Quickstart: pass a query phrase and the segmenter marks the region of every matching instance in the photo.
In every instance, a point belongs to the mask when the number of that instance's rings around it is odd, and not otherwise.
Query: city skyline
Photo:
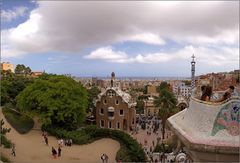
[[[48,1],[10,1],[2,0],[1,10],[1,62],[8,61],[14,64],[24,64],[32,68],[33,71],[45,71],[49,73],[64,74],[71,74],[74,76],[82,76],[89,77],[93,76],[102,77],[106,76],[113,71],[120,77],[191,77],[191,57],[193,53],[196,57],[196,75],[204,74],[214,72],[221,72],[232,71],[239,68],[239,4],[237,1],[227,2],[222,1],[206,2],[126,2],[82,2],[74,1],[70,2]]]

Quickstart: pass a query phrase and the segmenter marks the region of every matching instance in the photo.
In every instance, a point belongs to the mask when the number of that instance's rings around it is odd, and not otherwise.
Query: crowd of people
[[[52,154],[53,158],[61,157],[62,147],[65,146],[71,146],[73,142],[72,139],[65,139],[67,140],[60,139],[59,141],[58,139],[58,144],[57,151],[52,145]],[[47,132],[43,131],[42,135],[44,139],[45,144],[48,146],[48,136]]]

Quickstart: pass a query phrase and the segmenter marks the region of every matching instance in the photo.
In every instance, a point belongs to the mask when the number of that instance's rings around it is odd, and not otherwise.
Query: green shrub
[[[3,162],[10,162],[10,160],[1,153],[0,156],[0,160]]]
[[[122,145],[120,149],[118,151],[116,156],[116,160],[119,161],[123,161],[124,159],[124,162],[131,162],[131,158],[129,157],[128,148],[124,145]]]
[[[7,139],[4,135],[0,134],[1,136],[1,144],[3,144],[5,148],[11,148],[12,146],[12,145],[11,141]]]
[[[30,118],[24,115],[22,115],[10,109],[4,108],[3,107],[3,111],[2,109],[4,115],[6,119],[16,131],[17,131],[21,134],[27,133],[28,132],[32,129],[34,125],[34,121]]]
[[[116,160],[120,160],[124,162],[142,162],[146,161],[145,153],[144,152],[139,143],[129,135],[123,131],[107,129],[103,128],[99,128],[95,126],[88,126],[83,129],[79,131],[68,131],[61,128],[59,128],[51,126],[43,126],[42,129],[57,137],[58,138],[65,138],[69,139],[71,138],[75,144],[83,144],[90,143],[94,141],[102,138],[106,138],[106,137],[114,139],[120,142],[121,146],[120,150],[117,153]]]
[[[158,152],[171,153],[173,148],[171,144],[170,145],[166,144],[157,144],[154,150],[154,152]]]

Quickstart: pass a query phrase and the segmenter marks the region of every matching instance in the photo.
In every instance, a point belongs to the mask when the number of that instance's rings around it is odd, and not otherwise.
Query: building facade
[[[14,72],[14,65],[8,62],[4,62],[2,63],[1,64],[1,69],[5,71],[10,70],[13,74]]]
[[[128,131],[134,128],[135,127],[136,117],[136,111],[135,109],[136,103],[133,103],[133,102],[130,95],[122,91],[118,88],[114,87],[108,87],[104,92],[99,95],[99,98],[96,103],[96,123],[98,127],[106,128],[123,130]]]
[[[180,83],[176,83],[173,87],[173,93],[176,94],[174,95],[178,97],[180,94],[180,96],[184,96],[185,98],[189,98],[191,94],[191,88],[190,86],[186,86],[184,82],[178,82]]]
[[[144,115],[146,116],[153,115],[157,115],[159,111],[159,109],[155,107],[154,100],[154,98],[152,97],[148,97],[148,99],[146,100],[144,100]]]

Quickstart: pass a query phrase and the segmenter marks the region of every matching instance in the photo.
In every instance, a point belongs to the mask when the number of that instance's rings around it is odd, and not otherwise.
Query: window
[[[109,122],[109,126],[107,127],[112,128],[112,124],[110,120]]]
[[[122,110],[121,108],[120,113],[121,116],[124,115],[123,108]]]
[[[107,104],[107,100],[105,98],[104,103],[105,104]]]
[[[119,100],[116,100],[116,105],[120,104],[119,103]]]
[[[104,127],[104,120],[100,120],[100,127]]]
[[[110,117],[114,117],[114,112],[108,112],[108,116]]]
[[[100,114],[104,114],[104,109],[102,107],[100,110]]]
[[[117,129],[120,129],[120,123],[118,121],[117,125]]]
[[[107,94],[108,94],[109,97],[111,97],[115,96],[115,92],[110,90]]]
[[[108,110],[108,117],[112,119],[114,118],[114,113],[115,109],[113,107],[109,107]]]

